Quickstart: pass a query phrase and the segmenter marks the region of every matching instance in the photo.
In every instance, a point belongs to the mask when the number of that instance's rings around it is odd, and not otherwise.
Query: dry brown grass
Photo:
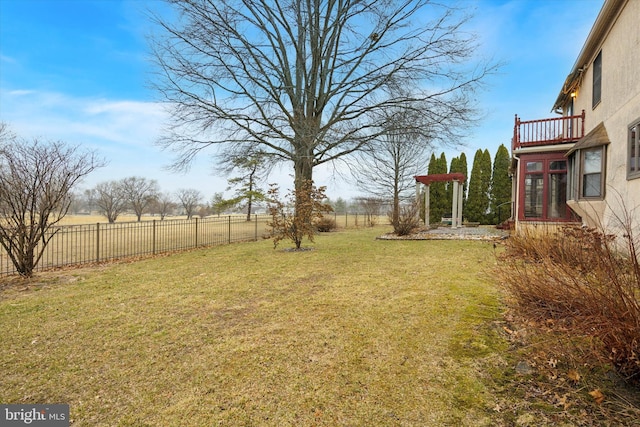
[[[366,229],[318,236],[312,251],[298,252],[274,251],[268,241],[212,248],[129,263],[40,275],[34,282],[19,282],[3,292],[0,304],[0,327],[4,331],[0,351],[0,400],[4,402],[69,402],[74,425],[199,426],[207,425],[324,426],[348,425],[405,426],[496,425],[495,396],[486,386],[479,368],[483,361],[499,356],[507,343],[482,327],[500,315],[498,292],[481,271],[493,258],[490,244],[478,242],[452,242],[377,241],[373,238],[387,230]]]

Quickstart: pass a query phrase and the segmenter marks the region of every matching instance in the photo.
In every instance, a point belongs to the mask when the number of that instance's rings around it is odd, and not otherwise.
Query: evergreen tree
[[[434,153],[432,153],[428,166],[427,174],[429,175],[437,173],[437,160]],[[429,209],[430,207],[429,223],[432,224],[433,222],[433,201],[434,193],[432,187],[434,186],[430,184],[429,189]],[[421,202],[421,207],[424,208],[424,199]],[[421,214],[424,218],[425,213],[421,212]],[[439,223],[439,218],[438,221]]]
[[[227,168],[228,173],[235,171],[241,175],[228,179],[229,186],[227,190],[235,189],[235,197],[229,201],[232,204],[240,204],[244,202],[243,208],[246,209],[246,220],[251,222],[251,217],[252,211],[256,202],[264,201],[267,197],[265,192],[258,184],[268,176],[271,166],[263,152],[256,151],[236,154],[229,160],[229,164]]]
[[[469,175],[468,170],[467,159],[464,152],[460,155],[459,159],[456,172],[462,173],[465,177],[463,185],[463,192],[464,196],[463,205],[466,204],[466,200],[468,196],[468,189]]]
[[[439,223],[444,215],[448,212],[446,206],[447,197],[446,192],[446,182],[435,182],[430,185],[430,210],[429,223]],[[429,163],[428,175],[438,174],[447,174],[447,160],[443,152],[440,157],[437,159],[433,153]]]
[[[459,173],[463,174],[465,178],[461,185],[462,185],[461,190],[463,193],[461,210],[466,203],[467,189],[468,185],[467,184],[469,179],[467,167],[467,162],[465,153],[461,153],[460,157],[453,158],[450,169],[450,173]],[[453,196],[453,185],[451,184],[450,188],[451,200]]]
[[[511,207],[509,203],[511,199],[511,179],[509,175],[510,156],[506,147],[502,143],[496,153],[494,160],[491,187],[491,223],[496,224],[510,217],[511,211]],[[499,211],[500,216],[497,215]]]
[[[453,182],[449,182],[447,185],[447,200],[448,206],[452,206],[453,198]],[[457,172],[458,165],[459,159],[458,157],[454,157],[451,161],[449,172],[450,174],[453,173]]]
[[[335,202],[331,203],[331,205],[336,213],[341,214],[346,214],[347,212],[347,203],[343,198],[339,197]]]
[[[483,153],[481,167],[482,165],[482,193],[483,197],[482,202],[483,202],[482,206],[484,214],[480,222],[486,223],[490,223],[489,218],[490,198],[491,182],[492,172],[491,155],[488,149],[484,149]]]
[[[488,150],[483,151],[479,149],[475,153],[469,184],[469,189],[467,203],[464,210],[464,215],[467,221],[484,223],[487,219],[487,213],[489,206],[489,192],[491,177],[491,159]]]
[[[438,208],[440,212],[440,218],[437,220],[440,221],[442,217],[448,215],[451,211],[451,200],[447,194],[447,182],[437,182],[437,188],[441,195],[438,199]],[[447,174],[448,170],[448,164],[445,153],[442,152],[437,162],[437,168],[439,174]]]

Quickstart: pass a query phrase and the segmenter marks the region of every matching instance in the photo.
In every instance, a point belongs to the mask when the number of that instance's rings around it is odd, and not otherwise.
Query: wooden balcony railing
[[[512,141],[512,151],[524,147],[559,144],[564,143],[574,142],[584,136],[584,124],[585,114],[584,109],[580,115],[566,116],[544,119],[526,121],[522,121],[517,115],[515,116],[514,135]]]

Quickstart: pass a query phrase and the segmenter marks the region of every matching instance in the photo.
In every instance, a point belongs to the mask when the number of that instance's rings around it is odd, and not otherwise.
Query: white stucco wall
[[[618,16],[599,49],[592,53],[580,87],[574,100],[574,111],[578,114],[581,110],[585,109],[585,135],[601,122],[604,122],[611,144],[607,147],[605,173],[606,179],[605,198],[603,202],[578,201],[568,204],[580,213],[587,225],[594,226],[603,225],[608,231],[614,231],[625,211],[630,212],[634,209],[636,225],[640,226],[640,178],[627,180],[628,132],[629,126],[640,119],[640,68],[638,64],[638,54],[640,50],[640,0],[629,0]],[[592,109],[593,61],[601,48],[602,54],[602,81],[601,102]]]

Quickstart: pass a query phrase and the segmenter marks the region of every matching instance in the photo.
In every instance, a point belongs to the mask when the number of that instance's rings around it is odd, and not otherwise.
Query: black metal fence
[[[266,215],[254,215],[249,222],[244,215],[166,220],[149,220],[138,222],[100,223],[76,225],[61,225],[50,230],[52,237],[35,269],[39,271],[60,267],[104,262],[117,259],[152,255],[201,247],[259,240],[268,237],[270,216]],[[380,223],[381,218],[360,214],[333,214],[338,228],[375,225]],[[0,276],[14,275],[16,271],[4,248],[0,247]]]
[[[50,232],[53,236],[46,247],[42,257],[36,267],[36,271],[71,265],[76,265],[102,262],[122,258],[143,256],[202,247],[257,240],[267,233],[267,223],[270,217],[266,215],[256,215],[248,222],[245,216],[237,216],[168,220],[152,220],[137,222],[103,223],[76,225],[65,225],[52,228]],[[16,270],[3,247],[0,251],[0,276],[15,274]]]

